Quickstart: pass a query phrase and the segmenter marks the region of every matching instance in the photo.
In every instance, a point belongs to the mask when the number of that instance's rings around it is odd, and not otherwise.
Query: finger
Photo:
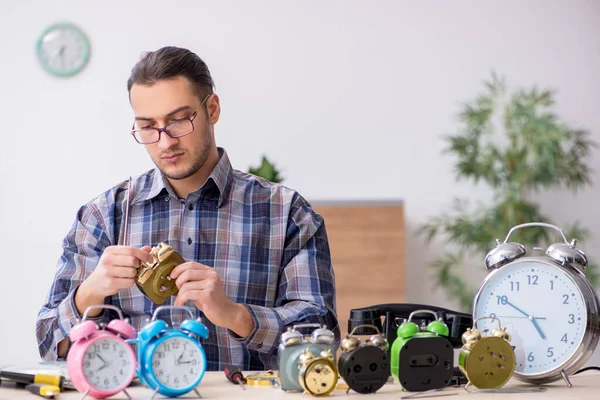
[[[184,283],[180,289],[180,291],[197,290],[210,290],[214,287],[214,283],[210,281],[206,280],[202,280],[200,281],[193,281]]]
[[[144,246],[140,249],[149,253],[151,252],[152,248],[151,246]]]
[[[211,270],[213,269],[205,265],[195,262],[186,262],[179,265],[172,270],[171,275],[170,273],[171,278],[175,279],[185,271],[189,269],[205,270]]]
[[[134,247],[130,246],[110,246],[111,253],[117,255],[127,255],[135,257],[139,260],[145,262],[153,262],[154,260],[152,256],[146,251],[139,248]]]
[[[184,283],[189,282],[200,281],[210,279],[215,279],[215,274],[213,269],[208,270],[191,268],[182,272],[176,279],[176,285],[179,289]],[[171,278],[173,275],[171,272]]]
[[[188,301],[193,301],[200,310],[202,310],[201,306],[204,295],[201,290],[188,289],[190,290],[184,290],[179,292],[177,296],[174,304],[178,306],[183,306]]]
[[[105,262],[109,265],[113,266],[130,267],[137,268],[140,264],[140,260],[133,256],[129,255],[123,255],[117,254],[119,255],[109,255],[105,258]]]
[[[136,257],[139,260],[143,262],[147,262],[151,263],[155,261],[154,260],[153,256],[149,254],[151,252],[141,249],[142,248],[129,247],[129,252],[130,250],[132,256]]]
[[[135,277],[137,273],[137,268],[128,266],[113,266],[109,269],[108,274],[110,277],[119,278],[127,278],[131,279]]]

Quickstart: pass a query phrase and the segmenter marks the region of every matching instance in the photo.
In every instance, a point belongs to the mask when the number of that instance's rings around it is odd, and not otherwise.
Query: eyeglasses
[[[162,128],[158,128],[150,127],[138,129],[132,129],[131,133],[136,141],[140,144],[151,144],[159,141],[161,133],[163,132],[172,138],[179,138],[188,135],[194,131],[194,120],[197,116],[199,110],[197,110],[189,117],[173,120]],[[210,94],[205,97],[200,106],[201,109],[209,96]]]

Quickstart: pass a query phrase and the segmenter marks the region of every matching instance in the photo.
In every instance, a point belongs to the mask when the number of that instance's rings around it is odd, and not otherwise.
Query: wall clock
[[[46,71],[55,76],[64,77],[74,76],[82,70],[89,61],[91,47],[87,35],[78,27],[71,23],[64,22],[51,25],[43,31],[38,40],[36,46],[36,52],[39,62]]]

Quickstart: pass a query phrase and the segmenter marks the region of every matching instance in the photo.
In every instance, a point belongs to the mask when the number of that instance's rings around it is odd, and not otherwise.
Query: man
[[[277,349],[280,334],[289,326],[302,323],[318,323],[331,328],[339,341],[339,328],[336,315],[334,275],[324,221],[296,191],[233,169],[225,150],[215,145],[214,128],[220,117],[220,103],[208,67],[197,55],[184,48],[166,47],[145,55],[134,67],[128,82],[129,99],[135,115],[132,137],[146,148],[156,168],[113,187],[81,208],[70,231],[63,241],[63,251],[46,304],[39,310],[37,336],[41,357],[47,360],[64,359],[69,349],[68,332],[90,305],[111,304],[122,310],[138,331],[157,308],[135,285],[134,278],[139,262],[152,261],[149,250],[160,242],[167,242],[187,261],[171,271],[180,292],[163,304],[191,306],[209,329],[209,338],[201,341],[207,355],[207,370],[221,370],[225,364],[233,363],[246,370],[277,369]],[[105,322],[118,316],[110,310],[96,308],[89,311],[86,318]],[[187,314],[178,310],[156,316],[170,323],[180,323]],[[124,223],[127,211],[129,224]]]

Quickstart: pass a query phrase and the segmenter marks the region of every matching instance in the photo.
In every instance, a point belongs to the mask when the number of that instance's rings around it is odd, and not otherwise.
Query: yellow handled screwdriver
[[[40,374],[30,374],[17,372],[7,371],[0,371],[0,378],[3,378],[7,380],[23,384],[43,384],[52,385],[58,387],[61,392],[64,386],[64,377],[60,375]]]
[[[52,398],[60,393],[60,389],[58,386],[46,384],[41,384],[35,383],[37,384],[30,384],[26,385],[25,389],[32,393],[39,395],[46,398]]]

